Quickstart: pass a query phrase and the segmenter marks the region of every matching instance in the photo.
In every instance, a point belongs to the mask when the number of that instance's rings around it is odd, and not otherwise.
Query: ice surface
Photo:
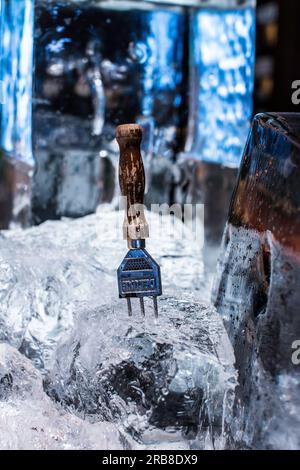
[[[299,398],[300,384],[299,365],[292,363],[293,343],[299,339],[300,325],[298,312],[300,307],[299,298],[300,264],[299,254],[283,246],[268,232],[264,235],[257,231],[231,225],[226,228],[214,294],[215,302],[218,310],[223,316],[236,355],[236,366],[239,372],[239,384],[236,390],[236,400],[232,420],[230,424],[234,446],[239,445],[251,448],[290,449],[300,449],[300,405]]]
[[[33,367],[30,361],[13,348],[7,344],[0,344],[0,450],[11,450],[16,449],[20,450],[87,449],[123,449],[125,444],[121,444],[121,438],[117,429],[113,424],[105,422],[92,424],[66,412],[52,402],[43,389],[41,373]]]
[[[300,417],[299,401],[300,383],[297,345],[300,337],[300,296],[299,292],[300,278],[300,194],[299,190],[300,168],[299,115],[291,113],[266,113],[255,117],[244,155],[223,241],[214,294],[215,306],[222,315],[234,349],[239,380],[237,388],[232,427],[236,446],[238,441],[251,448],[300,449]]]
[[[155,448],[163,445],[172,448],[225,446],[226,420],[230,412],[235,384],[232,350],[220,318],[208,301],[212,274],[204,269],[199,241],[168,236],[169,230],[164,224],[161,238],[154,232],[147,249],[161,265],[164,295],[159,300],[160,318],[155,321],[151,302],[146,302],[146,320],[140,320],[139,305],[134,304],[134,317],[128,320],[126,301],[117,299],[116,269],[126,252],[126,243],[121,238],[123,213],[102,206],[97,214],[73,221],[48,222],[37,227],[0,233],[0,308],[1,340],[10,343],[31,359],[45,376],[46,389],[53,400],[61,401],[69,411],[94,422],[101,420],[116,422],[128,441],[134,438],[137,445]],[[159,216],[147,214],[148,219],[154,221]],[[176,228],[180,231],[182,224],[179,220]],[[162,217],[162,223],[167,224],[167,217]]]
[[[97,214],[73,221],[50,222],[24,231],[20,230],[3,232],[0,237],[0,311],[1,339],[8,340],[34,360],[37,366],[47,368],[48,352],[63,333],[72,326],[74,316],[79,306],[83,303],[90,305],[108,305],[117,297],[116,270],[120,262],[126,253],[126,243],[122,239],[123,213],[106,209],[102,206]],[[162,266],[165,292],[170,292],[194,286],[196,299],[200,294],[208,300],[211,274],[204,272],[200,247],[194,242],[166,236],[159,239],[153,238],[148,242],[149,250]],[[119,301],[120,308],[125,310],[124,302]]]
[[[184,300],[164,297],[161,304],[159,321],[154,321],[152,308],[146,302],[147,320],[127,317],[117,304],[107,307],[84,310],[79,314],[71,334],[64,338],[56,353],[56,362],[53,370],[47,380],[48,384],[47,389],[51,396],[65,403],[80,412],[93,418],[115,420],[131,434],[143,442],[148,442],[148,432],[154,428],[181,430],[197,432],[198,426],[215,428],[222,434],[223,417],[230,405],[235,384],[235,375],[230,345],[224,333],[222,322],[216,312],[209,306],[194,302],[186,295]]]
[[[2,88],[2,93],[0,93],[0,146],[7,152],[12,153],[14,157],[19,158],[30,165],[33,165],[33,160],[31,144],[31,109],[32,87],[33,41],[34,5],[34,0],[28,0],[24,1],[16,0],[11,0],[8,2],[1,0],[0,5],[0,85]]]
[[[192,95],[191,110],[191,132],[187,150],[190,150],[195,157],[205,161],[219,163],[229,166],[238,167],[242,156],[242,152],[248,135],[252,113],[252,98],[254,78],[255,22],[255,8],[249,6],[233,9],[201,8],[193,13],[191,17],[192,69],[192,79],[191,88],[197,96]]]

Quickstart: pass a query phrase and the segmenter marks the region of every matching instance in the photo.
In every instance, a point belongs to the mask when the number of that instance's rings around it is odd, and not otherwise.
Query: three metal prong
[[[141,313],[144,318],[145,316],[145,310],[144,301],[143,297],[140,297],[140,303]]]
[[[130,317],[132,316],[132,312],[131,301],[129,297],[127,297],[127,302],[128,312],[128,316]]]
[[[153,298],[153,305],[155,318],[158,318],[158,307],[157,298],[155,295]],[[143,297],[139,297],[140,302],[140,306],[142,317],[145,317],[145,310],[144,299]],[[132,317],[132,310],[131,301],[130,297],[127,297],[128,316],[131,317]]]
[[[157,297],[155,296],[154,295],[153,299],[154,313],[156,318],[158,318],[158,310]]]

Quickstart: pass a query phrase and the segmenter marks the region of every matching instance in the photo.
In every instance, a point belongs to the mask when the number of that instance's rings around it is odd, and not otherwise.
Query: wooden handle
[[[142,138],[142,129],[139,125],[133,124],[126,124],[117,127],[116,134],[117,141],[120,149],[119,172],[119,182],[122,195],[127,198],[127,205],[123,229],[124,239],[131,240],[141,240],[149,237],[149,228],[144,215],[144,206],[145,176],[143,163],[141,155],[140,146]]]

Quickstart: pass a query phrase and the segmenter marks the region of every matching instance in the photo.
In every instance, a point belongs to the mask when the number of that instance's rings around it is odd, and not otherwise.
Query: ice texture
[[[214,432],[221,439],[225,437],[224,417],[233,402],[233,392],[236,383],[231,348],[218,315],[212,308],[204,304],[193,302],[187,295],[184,300],[164,297],[160,303],[160,316],[158,321],[154,321],[152,308],[146,303],[147,316],[145,321],[139,317],[128,318],[116,304],[109,307],[83,309],[78,316],[71,334],[64,338],[57,350],[55,365],[47,379],[47,390],[52,397],[74,408],[85,416],[92,418],[113,420],[119,422],[120,426],[144,444],[149,444],[154,438],[157,429],[171,429],[194,433],[196,438],[199,426],[201,431],[209,428],[214,439]]]
[[[0,145],[2,149],[32,166],[33,160],[31,142],[31,128],[32,80],[33,66],[33,40],[34,0],[12,0],[8,1],[0,0],[0,84],[2,88],[0,107]]]
[[[150,253],[161,265],[164,295],[159,299],[159,320],[155,320],[151,300],[146,301],[146,320],[141,319],[138,303],[133,302],[133,317],[128,319],[126,300],[117,298],[116,268],[126,253],[126,242],[121,239],[124,211],[115,211],[108,207],[101,207],[98,213],[81,219],[50,222],[25,230],[13,230],[1,233],[0,244],[0,340],[9,343],[28,357],[44,376],[47,393],[70,413],[94,422],[105,421],[115,422],[129,445],[158,449],[162,445],[169,448],[210,447],[225,447],[226,423],[231,409],[236,381],[232,351],[220,317],[208,301],[212,274],[204,269],[199,241],[169,235],[168,216],[162,217],[162,237],[154,230],[147,246]],[[159,216],[147,213],[151,228]],[[177,230],[179,234],[183,224],[178,219]]]
[[[8,344],[0,343],[0,450],[34,450],[105,449],[123,449],[124,445],[117,429],[113,424],[106,422],[92,424],[66,412],[52,402],[43,389],[42,377],[29,360]]]
[[[300,282],[300,196],[299,188],[300,168],[299,113],[263,113],[255,117],[244,154],[225,230],[213,298],[218,311],[222,315],[234,349],[239,380],[233,412],[232,431],[235,446],[240,445],[253,448],[268,449],[300,449],[299,393],[300,389],[299,358],[300,318],[299,314],[300,304],[299,286]]]
[[[0,309],[1,339],[10,341],[14,346],[23,351],[30,349],[27,353],[35,362],[38,367],[47,367],[48,355],[46,350],[50,350],[64,332],[72,326],[74,316],[79,305],[83,303],[90,305],[108,305],[117,295],[116,270],[126,252],[126,243],[122,238],[123,211],[111,211],[109,207],[101,206],[97,214],[73,221],[67,219],[58,223],[49,221],[38,227],[33,227],[25,231],[17,230],[2,232],[0,236]],[[153,237],[149,241],[149,251],[160,264],[164,273],[164,289],[169,289],[170,293],[176,290],[179,285],[182,290],[194,285],[196,299],[200,292],[203,287],[206,298],[210,297],[208,287],[211,281],[211,274],[204,275],[204,270],[199,243],[167,236],[156,238],[160,235],[153,233]],[[169,234],[167,220],[161,233]],[[155,221],[158,216],[148,214],[148,219]],[[124,302],[120,301],[120,308],[126,310]]]
[[[118,149],[115,139],[115,126],[128,122],[138,122],[144,127],[143,152],[147,158],[146,173],[150,173],[152,157],[157,156],[172,160],[176,143],[177,128],[181,122],[183,43],[185,17],[182,9],[165,5],[155,5],[145,2],[83,2],[79,3],[71,1],[59,2],[37,1],[35,11],[35,76],[33,94],[33,137],[34,155],[38,163],[33,179],[32,208],[32,222],[37,224],[49,219],[57,219],[63,216],[78,217],[94,212],[101,197],[101,188],[109,186],[108,176],[101,172],[101,157],[112,159],[117,174]],[[167,186],[165,203],[169,200],[171,182],[167,181]],[[165,172],[166,164],[159,173]],[[152,186],[148,177],[149,189]]]
[[[192,73],[191,86],[192,94],[190,106],[190,135],[186,150],[191,152],[195,158],[209,162],[220,163],[227,166],[238,167],[242,156],[242,152],[248,135],[252,113],[252,98],[254,82],[255,24],[255,7],[247,6],[234,9],[210,8],[200,8],[191,14],[191,61]]]
[[[236,390],[236,400],[230,425],[233,447],[238,446],[249,448],[294,450],[300,448],[300,404],[299,400],[300,382],[299,366],[293,363],[292,358],[294,351],[292,344],[298,340],[300,331],[299,308],[300,256],[295,252],[285,247],[275,240],[270,231],[265,235],[255,230],[230,225],[226,228],[214,293],[214,300],[218,311],[222,314],[235,352],[236,366],[239,372],[239,384]]]

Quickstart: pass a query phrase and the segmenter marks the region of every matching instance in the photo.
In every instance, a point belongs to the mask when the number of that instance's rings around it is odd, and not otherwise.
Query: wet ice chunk
[[[0,450],[16,449],[21,450],[87,449],[122,449],[119,433],[114,425],[106,422],[93,424],[84,421],[79,418],[64,411],[53,403],[43,390],[41,374],[32,366],[31,362],[9,345],[0,343]]]
[[[213,308],[206,305],[186,300],[164,298],[161,304],[161,313],[157,323],[151,315],[144,320],[137,317],[128,318],[125,312],[117,304],[110,307],[83,310],[79,315],[72,332],[59,346],[56,353],[55,367],[47,379],[47,391],[55,399],[93,419],[117,420],[124,429],[144,443],[151,430],[172,428],[183,431],[194,430],[195,436],[200,428],[214,427],[221,434],[224,430],[224,419],[231,406],[236,380],[231,347],[223,329],[222,321]]]

